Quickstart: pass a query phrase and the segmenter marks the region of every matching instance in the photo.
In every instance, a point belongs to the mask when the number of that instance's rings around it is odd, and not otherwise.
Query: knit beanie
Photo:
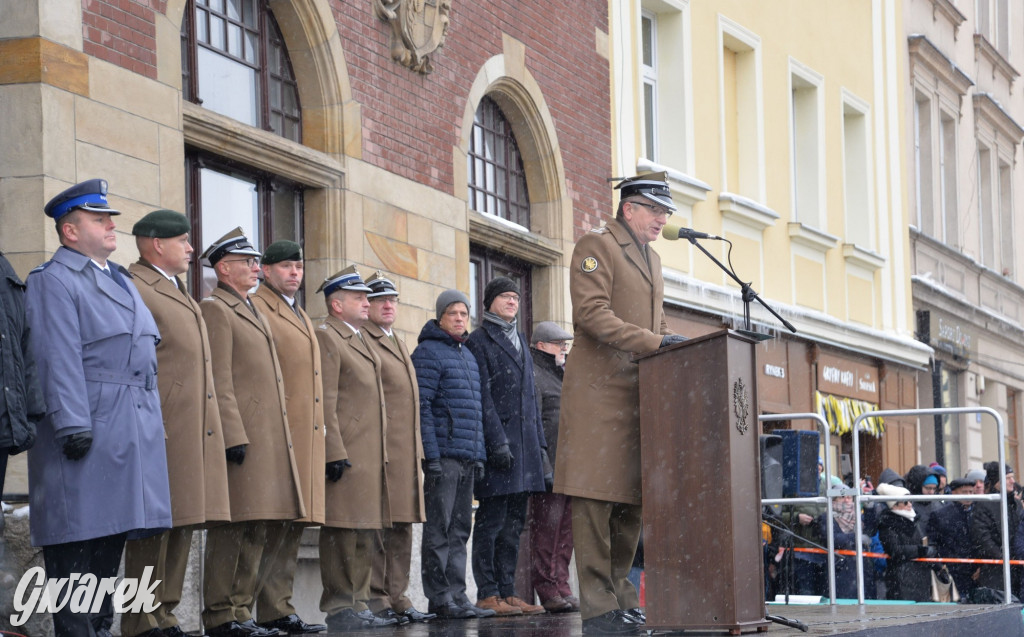
[[[893,485],[886,483],[880,483],[876,488],[876,494],[884,496],[902,496],[909,495],[910,491],[906,488]],[[886,501],[886,505],[891,509],[901,500]]]
[[[455,303],[464,303],[468,312],[470,304],[468,297],[459,290],[450,289],[441,293],[437,298],[435,306],[436,312],[436,318],[439,320],[443,315],[448,307]]]
[[[512,280],[506,277],[500,276],[491,280],[485,288],[483,311],[491,311],[491,306],[493,302],[499,295],[510,292],[520,293],[518,285]]]
[[[985,482],[986,487],[999,484],[999,463],[996,461],[990,461],[983,465],[986,473]],[[1005,466],[1005,473],[1009,475],[1014,473],[1013,468],[1007,464]]]

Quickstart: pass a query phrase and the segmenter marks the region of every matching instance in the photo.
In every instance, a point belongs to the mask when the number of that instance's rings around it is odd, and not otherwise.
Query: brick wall
[[[409,70],[390,59],[391,26],[375,17],[369,1],[330,0],[343,44],[354,99],[362,105],[363,159],[388,171],[450,194],[453,190],[452,148],[458,145],[467,93],[484,61],[502,52],[503,32],[525,44],[527,68],[541,87],[556,128],[569,192],[573,201],[576,238],[611,211],[610,177],[609,62],[596,52],[595,29],[607,33],[607,3],[589,0],[560,5],[535,0],[453,1],[446,45],[433,54],[434,73],[424,76]],[[84,52],[153,79],[156,75],[154,14],[166,10],[166,0],[83,0]]]
[[[83,49],[84,53],[112,63],[150,78],[156,78],[157,71],[156,67],[155,14],[166,12],[166,0],[83,0]]]

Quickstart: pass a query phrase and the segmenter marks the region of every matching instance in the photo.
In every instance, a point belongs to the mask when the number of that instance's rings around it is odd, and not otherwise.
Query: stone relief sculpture
[[[443,45],[448,31],[451,0],[372,0],[375,16],[390,23],[393,31],[391,53],[393,59],[414,71],[425,74],[432,72],[433,68],[429,55]]]

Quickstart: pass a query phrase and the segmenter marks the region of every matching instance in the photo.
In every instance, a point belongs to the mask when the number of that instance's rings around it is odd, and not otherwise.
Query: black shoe
[[[473,617],[482,618],[494,617],[497,613],[492,609],[484,609],[467,600],[467,601],[459,604],[465,610],[471,613]]]
[[[407,616],[398,614],[391,608],[385,608],[375,614],[377,618],[386,619],[395,619],[400,626],[411,622],[411,619]]]
[[[249,631],[249,637],[269,637],[281,634],[276,628],[264,628],[257,625],[254,619],[250,618],[244,622],[238,622],[239,626],[244,629]]]
[[[410,607],[400,614],[404,616],[411,622],[415,623],[428,621],[437,617],[437,615],[433,613],[425,613],[418,611],[415,607]]]
[[[624,611],[627,616],[632,619],[637,623],[641,625],[646,624],[646,615],[644,609],[636,607]]]
[[[158,628],[154,628],[142,633],[137,634],[135,637],[162,637],[165,633]]]
[[[254,624],[248,625],[243,624],[236,621],[230,621],[208,629],[206,634],[210,637],[268,637],[272,634],[277,635],[276,631],[272,633],[265,631]]]
[[[266,629],[273,629],[278,630],[289,635],[318,633],[326,631],[328,627],[324,624],[309,624],[304,621],[295,614],[291,614],[268,622],[260,622],[259,626]]]
[[[616,609],[605,613],[599,616],[583,620],[582,624],[583,634],[612,635],[622,635],[637,634],[639,631],[639,625],[630,617],[624,611]]]
[[[326,622],[329,630],[347,631],[374,628],[379,628],[396,625],[398,620],[389,620],[378,617],[368,610],[361,611],[357,614],[352,608],[347,608],[334,615],[328,616]]]
[[[428,606],[429,614],[441,619],[467,619],[476,617],[475,613],[452,601],[436,606]]]

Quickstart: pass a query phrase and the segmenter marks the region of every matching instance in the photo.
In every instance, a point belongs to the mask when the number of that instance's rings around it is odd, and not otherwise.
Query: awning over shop
[[[878,410],[878,406],[872,402],[837,396],[816,391],[815,396],[816,409],[828,423],[831,433],[842,435],[852,431],[856,417],[866,412]],[[883,418],[879,417],[867,417],[860,422],[860,430],[877,438],[881,437],[885,430]]]

